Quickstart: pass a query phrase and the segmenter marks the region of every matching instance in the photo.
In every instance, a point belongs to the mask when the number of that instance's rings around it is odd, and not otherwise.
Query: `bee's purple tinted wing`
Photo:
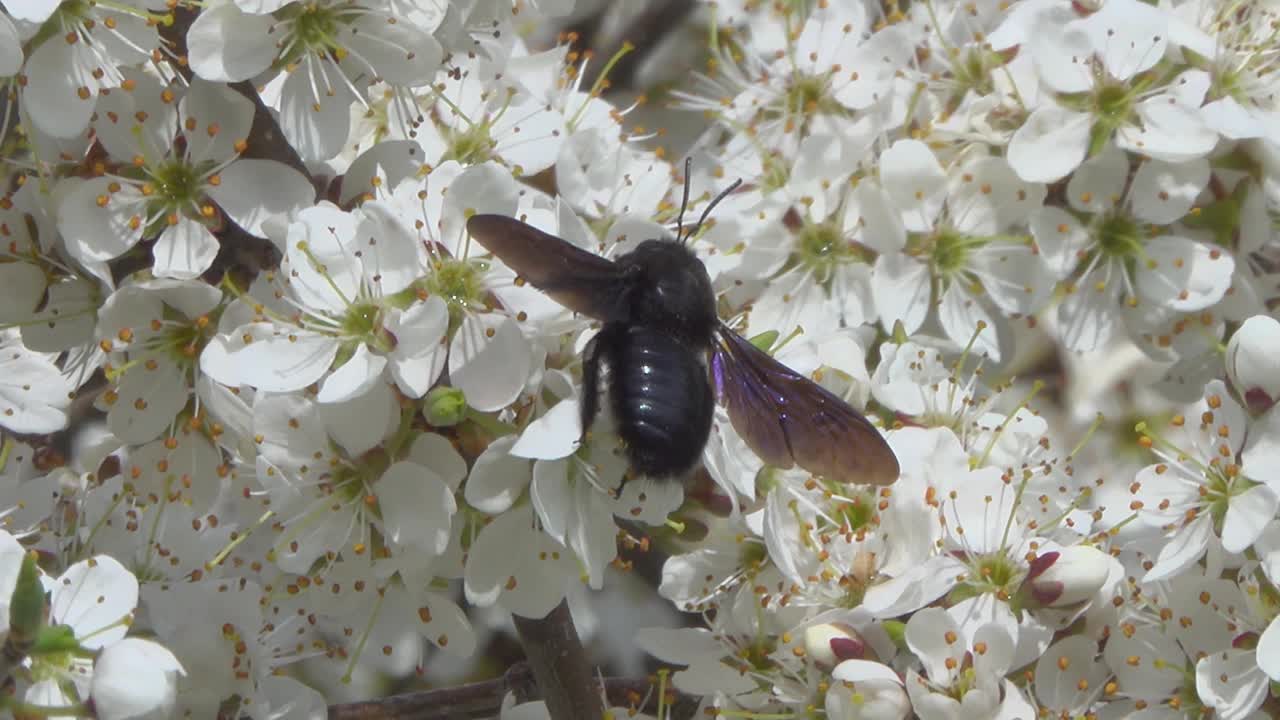
[[[767,464],[784,468],[797,464],[806,471],[840,482],[887,486],[898,479],[899,467],[896,457],[875,426],[845,402],[817,384],[780,363],[722,324],[714,346],[712,361],[713,380],[718,397],[727,405],[729,417],[735,429]]]
[[[475,240],[510,267],[527,282],[546,293],[569,310],[603,321],[620,319],[625,311],[627,279],[617,264],[608,259],[577,247],[570,243],[508,216],[479,213],[467,221],[467,230]]]

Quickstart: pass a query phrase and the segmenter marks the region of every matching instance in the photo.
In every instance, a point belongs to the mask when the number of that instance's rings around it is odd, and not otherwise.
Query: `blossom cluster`
[[[13,692],[0,696],[0,713],[112,717],[316,717],[343,682],[427,670],[434,657],[467,661],[487,642],[481,611],[541,618],[575,592],[606,589],[643,549],[667,554],[655,601],[704,617],[700,628],[645,628],[635,639],[708,714],[825,718],[1268,717],[1280,699],[1280,479],[1280,324],[1270,309],[1280,294],[1280,90],[1276,8],[1261,0],[1122,0],[703,2],[683,22],[706,51],[705,66],[626,106],[607,90],[609,63],[532,33],[575,10],[569,0],[214,0],[207,2],[8,2],[0,12],[0,147],[5,161],[0,213],[0,622]],[[708,269],[726,323],[867,414],[899,458],[898,482],[879,489],[764,465],[717,407],[701,468],[684,484],[631,476],[608,412],[581,428],[582,351],[599,327],[528,285],[467,233],[475,213],[506,214],[607,258],[672,230],[740,178],[688,244]],[[684,165],[634,118],[655,116],[699,129]],[[543,706],[506,707],[503,717],[546,717]]]

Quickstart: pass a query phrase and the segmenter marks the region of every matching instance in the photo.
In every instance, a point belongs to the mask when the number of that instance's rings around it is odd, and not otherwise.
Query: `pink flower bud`
[[[1280,321],[1265,315],[1256,315],[1247,319],[1231,337],[1226,349],[1226,371],[1229,378],[1252,412],[1258,413],[1266,411],[1280,398]]]
[[[1068,607],[1088,600],[1100,589],[1108,577],[1111,563],[1107,554],[1091,546],[1081,545],[1067,548],[1054,553],[1045,553],[1042,557],[1056,556],[1047,567],[1042,567],[1043,563],[1031,563],[1038,572],[1027,581],[1030,594],[1039,605],[1047,607]]]
[[[806,654],[819,667],[829,670],[843,661],[853,659],[862,659],[866,653],[866,644],[853,628],[843,624],[819,624],[806,628],[804,638]]]

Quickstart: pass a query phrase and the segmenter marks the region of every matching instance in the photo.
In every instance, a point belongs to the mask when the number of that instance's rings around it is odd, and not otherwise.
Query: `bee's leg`
[[[585,443],[587,434],[599,410],[600,390],[600,370],[607,345],[614,340],[615,332],[611,325],[606,324],[587,344],[583,353],[583,384],[580,411],[581,431],[580,442]]]
[[[580,409],[580,417],[582,432],[580,443],[585,444],[588,432],[599,410],[601,387],[601,367],[613,348],[625,340],[626,328],[622,325],[607,323],[589,342],[583,351],[583,385]],[[620,497],[631,471],[628,470],[621,483],[615,490],[615,497]]]

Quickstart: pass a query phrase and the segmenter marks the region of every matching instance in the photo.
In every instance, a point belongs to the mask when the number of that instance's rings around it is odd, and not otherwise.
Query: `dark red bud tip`
[[[1256,649],[1260,636],[1257,632],[1246,632],[1235,637],[1232,642],[1233,649],[1250,650]]]
[[[1037,577],[1042,574],[1055,563],[1060,555],[1056,550],[1038,555],[1029,565],[1029,572],[1026,581],[1034,580]]]
[[[1251,413],[1256,415],[1264,413],[1274,405],[1275,401],[1266,391],[1259,387],[1254,387],[1247,390],[1244,395],[1244,399]]]
[[[865,643],[859,639],[855,638],[832,638],[829,642],[830,647],[834,655],[841,660],[858,659],[862,659],[865,657],[866,649]]]
[[[1062,596],[1065,588],[1062,582],[1045,582],[1031,585],[1031,594],[1034,599],[1043,606],[1050,606]]]

